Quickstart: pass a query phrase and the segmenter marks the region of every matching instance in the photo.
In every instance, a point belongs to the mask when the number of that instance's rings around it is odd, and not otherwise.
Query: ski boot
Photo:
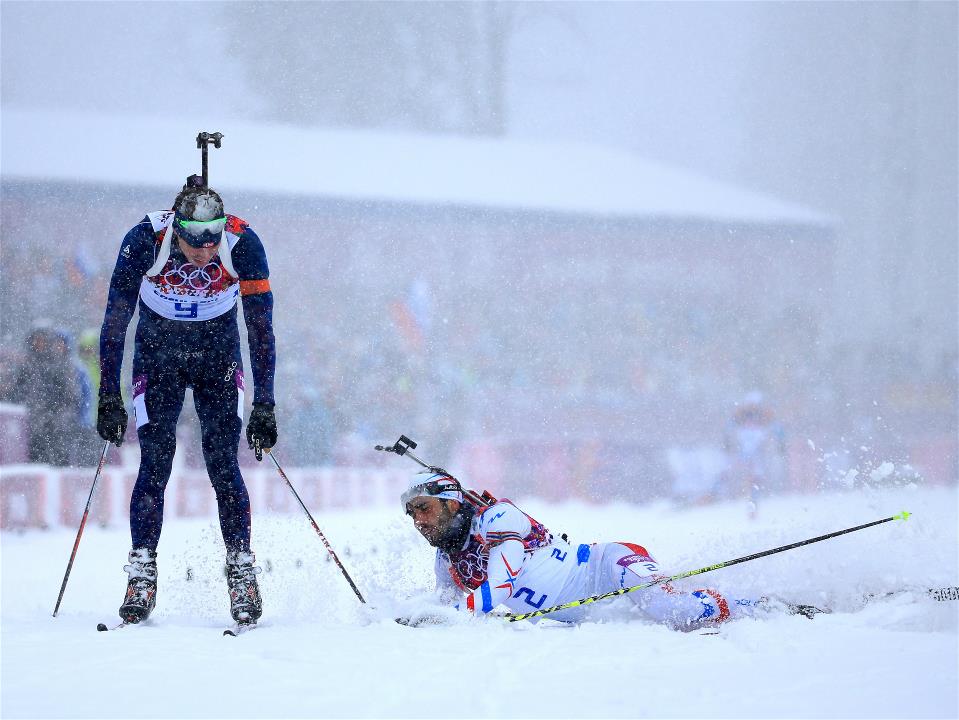
[[[128,583],[124,600],[119,610],[119,615],[124,622],[134,624],[146,620],[156,605],[157,576],[156,553],[146,548],[136,548],[131,550],[128,557],[130,564],[122,568],[129,574]]]
[[[831,611],[827,609],[821,609],[811,605],[792,604],[786,603],[787,610],[790,615],[801,615],[809,619],[813,619],[816,614],[829,614]]]
[[[832,610],[824,609],[810,605],[790,603],[777,597],[769,596],[765,596],[760,599],[758,605],[768,611],[774,612],[785,613],[789,615],[801,615],[809,619],[813,619],[815,615],[822,614],[830,614]]]
[[[229,551],[227,555],[227,564],[226,569],[231,605],[231,613],[234,620],[239,624],[249,624],[256,623],[262,613],[262,601],[256,577],[261,571],[260,567],[254,565],[255,559],[253,552],[239,551]]]

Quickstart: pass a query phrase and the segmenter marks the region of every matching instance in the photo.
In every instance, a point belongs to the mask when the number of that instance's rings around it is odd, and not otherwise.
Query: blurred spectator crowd
[[[787,486],[786,473],[842,472],[860,462],[860,449],[905,462],[917,432],[936,439],[955,429],[956,351],[923,360],[909,353],[909,338],[859,348],[826,342],[818,312],[792,303],[764,306],[762,286],[752,295],[687,287],[672,277],[657,285],[653,275],[639,283],[611,260],[595,277],[588,266],[555,253],[510,256],[505,247],[523,247],[506,235],[484,256],[482,235],[466,252],[438,231],[426,247],[430,268],[406,260],[404,253],[424,240],[418,230],[399,240],[373,223],[359,231],[351,221],[315,230],[319,236],[338,238],[310,256],[314,271],[303,273],[304,253],[283,252],[282,242],[301,228],[294,218],[259,229],[271,251],[278,357],[276,389],[282,458],[292,466],[359,465],[401,461],[371,449],[405,434],[421,443],[424,458],[505,488],[522,487],[546,496],[552,492],[637,499],[675,494],[673,483],[684,464],[669,449],[711,446],[723,455],[700,463],[728,463],[723,478],[749,467],[742,450],[751,442],[773,448],[781,466],[767,485]],[[99,451],[95,431],[98,337],[116,245],[110,238],[97,251],[78,242],[59,254],[32,252],[29,244],[3,247],[4,284],[0,285],[0,314],[3,318],[0,400],[29,410],[29,459],[57,465],[94,465]],[[759,444],[741,403],[749,390],[762,389],[777,428]],[[788,459],[813,438],[819,463],[800,468]],[[131,331],[124,363],[124,386],[129,380]],[[180,422],[195,424],[188,401]],[[117,214],[135,218],[138,202]],[[954,444],[935,457],[950,457]],[[746,488],[748,479],[728,480]]]
[[[29,461],[57,466],[88,466],[96,463],[95,422],[96,394],[99,380],[98,357],[98,334],[93,330],[83,333],[78,346],[69,332],[42,321],[28,335],[20,351],[4,348],[4,368],[0,378],[0,401],[24,406],[28,412],[27,419],[26,456]]]

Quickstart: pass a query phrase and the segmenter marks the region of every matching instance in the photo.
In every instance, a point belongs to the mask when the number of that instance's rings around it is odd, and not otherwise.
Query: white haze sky
[[[811,207],[839,219],[835,332],[873,341],[910,342],[931,362],[956,348],[957,260],[957,3],[709,3],[573,3],[552,5],[553,12],[520,18],[508,48],[508,134],[514,137],[584,140],[620,148]],[[122,113],[209,112],[229,103],[232,116],[255,121],[264,104],[247,89],[238,60],[226,56],[223,17],[230,7],[222,3],[4,2],[2,6],[2,108],[60,108]]]

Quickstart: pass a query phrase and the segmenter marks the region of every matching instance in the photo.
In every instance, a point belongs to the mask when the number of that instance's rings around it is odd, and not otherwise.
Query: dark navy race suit
[[[241,296],[248,335],[256,403],[274,404],[275,343],[272,327],[273,300],[265,251],[259,238],[245,222],[230,215],[216,254],[204,268],[191,264],[182,253],[172,229],[173,211],[151,213],[125,235],[113,275],[100,341],[101,369],[101,394],[118,393],[125,334],[139,298],[139,312],[133,362],[133,399],[142,460],[130,504],[132,547],[156,550],[162,526],[165,487],[169,479],[176,444],[175,431],[186,388],[191,386],[200,423],[204,459],[217,500],[221,529],[227,550],[250,551],[250,500],[236,460],[244,407],[244,377],[237,317],[237,301]]]

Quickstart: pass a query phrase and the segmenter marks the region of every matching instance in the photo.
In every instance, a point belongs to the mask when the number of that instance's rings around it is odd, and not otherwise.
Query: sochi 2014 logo
[[[223,277],[223,269],[218,263],[209,263],[202,267],[189,263],[184,263],[163,273],[162,277],[167,284],[175,288],[188,288],[198,291],[206,290]]]
[[[208,297],[224,292],[236,283],[236,279],[231,276],[218,261],[211,262],[201,267],[191,263],[185,263],[178,265],[171,261],[158,276],[153,276],[149,279],[156,285],[161,292],[167,295],[202,297]]]

